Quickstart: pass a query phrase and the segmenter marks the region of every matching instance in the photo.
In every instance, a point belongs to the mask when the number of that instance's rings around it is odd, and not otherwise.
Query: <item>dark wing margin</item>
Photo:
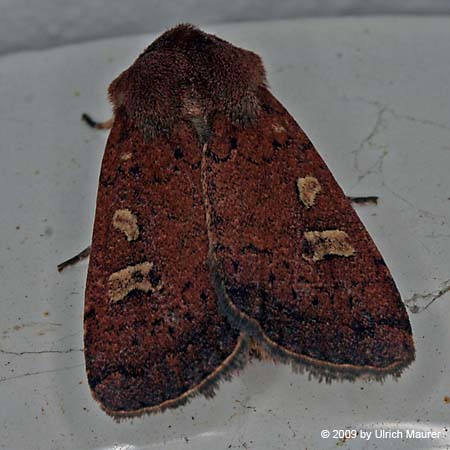
[[[218,116],[212,125],[212,138],[203,152],[204,192],[207,198],[210,262],[220,303],[232,323],[249,332],[274,358],[292,362],[297,369],[308,367],[312,374],[324,379],[341,378],[353,379],[362,374],[381,380],[388,374],[396,376],[414,359],[414,347],[409,319],[391,275],[375,245],[329,170],[299,126],[283,107],[264,87],[259,92],[262,113],[254,126],[238,127]]]
[[[160,137],[146,141],[128,118],[125,111],[118,109],[105,151],[100,177],[92,245],[86,289],[84,320],[85,359],[89,385],[94,397],[107,413],[117,418],[164,410],[182,404],[198,392],[211,397],[220,378],[229,376],[231,370],[244,363],[248,341],[229,325],[227,319],[219,314],[217,301],[207,264],[208,243],[201,186],[201,150],[192,129],[185,123],[175,124],[169,137]]]

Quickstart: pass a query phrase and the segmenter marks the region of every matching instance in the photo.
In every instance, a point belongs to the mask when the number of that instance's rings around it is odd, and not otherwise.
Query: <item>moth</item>
[[[108,414],[118,417],[154,412],[181,405],[198,393],[211,397],[220,381],[244,365],[250,356],[285,362],[325,380],[354,379],[361,375],[381,380],[387,375],[398,376],[414,359],[415,351],[408,315],[386,264],[346,197],[303,130],[269,91],[261,57],[185,23],[162,34],[108,87],[114,113],[102,163],[86,289],[84,317],[84,343],[87,374],[92,394]]]

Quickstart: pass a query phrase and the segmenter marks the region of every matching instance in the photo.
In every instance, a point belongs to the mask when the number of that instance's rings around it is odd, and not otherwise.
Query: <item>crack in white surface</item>
[[[448,216],[434,213],[430,211],[420,208],[416,205],[395,191],[383,180],[381,185],[386,188],[393,196],[399,199],[405,203],[405,204],[414,209],[420,214],[430,219],[435,220],[448,220]]]
[[[383,115],[386,111],[388,107],[383,107],[378,110],[377,116],[374,124],[367,136],[363,138],[357,148],[351,152],[354,156],[353,166],[359,173],[360,170],[358,158],[361,151],[363,151],[366,146],[367,145],[371,146],[374,138],[381,130],[384,126],[383,119]]]
[[[359,174],[356,181],[351,188],[352,189],[366,177],[370,174],[375,173],[382,173],[384,159],[388,153],[386,149],[383,149],[381,153],[378,157],[375,162],[370,165],[366,170],[362,171],[359,161],[361,153],[367,148],[372,148],[374,145],[374,141],[379,134],[386,128],[387,124],[384,115],[390,110],[385,106],[380,106],[377,112],[377,116],[374,124],[368,134],[362,139],[357,148],[352,151],[353,157],[353,167]]]
[[[440,289],[433,291],[429,293],[419,294],[415,294],[404,302],[408,308],[412,313],[418,313],[422,312],[427,309],[437,300],[442,297],[450,291],[450,279],[446,279],[442,284],[442,286]]]
[[[423,125],[433,126],[434,127],[450,131],[450,125],[446,125],[446,124],[427,119],[419,118],[409,115],[405,115],[397,113],[394,109],[390,109],[391,113],[397,118],[407,120],[405,121],[410,121],[414,123],[419,123]]]
[[[378,157],[366,170],[362,171],[359,161],[361,154],[364,150],[373,148],[375,139],[386,129],[388,122],[385,115],[390,115],[395,118],[418,124],[429,126],[444,130],[450,131],[450,125],[443,123],[406,114],[399,113],[392,107],[377,101],[371,100],[358,96],[353,98],[346,96],[341,98],[345,101],[352,101],[356,100],[369,105],[375,107],[377,111],[377,115],[374,124],[367,135],[361,141],[355,149],[350,152],[353,154],[353,167],[359,174],[357,180],[352,186],[353,188],[370,174],[376,173],[382,175],[384,158],[388,155],[387,149],[383,149],[381,154]],[[378,150],[382,150],[381,145]]]
[[[11,380],[16,379],[44,374],[53,373],[57,372],[70,370],[84,366],[84,364],[79,364],[71,366],[70,366],[54,369],[40,371],[32,372],[28,372],[8,377],[4,377],[0,378],[0,383]]]
[[[51,353],[60,354],[66,354],[76,352],[83,352],[83,349],[69,348],[71,349],[61,350],[51,350],[29,351],[24,351],[20,352],[10,351],[2,349],[0,349],[0,354],[10,355],[15,356],[32,355],[45,354],[53,354]]]
[[[375,100],[371,100],[360,96],[353,97],[343,96],[343,100],[347,101],[351,101],[355,100],[370,105],[374,107],[378,110],[378,113],[383,112],[388,112],[396,118],[401,119],[415,123],[419,123],[423,125],[430,126],[441,129],[450,131],[450,124],[447,124],[429,119],[413,116],[409,114],[405,114],[399,113],[392,107]]]
[[[440,238],[450,238],[450,234],[436,233],[433,233],[424,235],[426,237],[431,239]]]
[[[71,334],[69,334],[64,336],[53,341],[54,343],[58,343],[62,341],[81,334],[82,332],[82,330],[79,331]]]
[[[367,136],[362,140],[355,150],[352,151],[353,157],[353,167],[359,174],[357,179],[350,189],[352,189],[370,174],[377,174],[381,175],[382,179],[381,185],[387,189],[392,195],[401,200],[407,205],[426,217],[435,220],[443,219],[447,220],[448,216],[444,215],[440,215],[424,209],[420,208],[390,187],[386,182],[383,176],[383,165],[385,157],[389,154],[385,148],[377,159],[366,170],[362,171],[359,162],[360,154],[367,148],[373,148],[375,138],[387,127],[386,114],[391,114],[393,117],[426,125],[433,126],[450,131],[450,126],[430,120],[397,113],[393,108],[380,102],[365,99],[361,97],[350,98],[344,97],[345,101],[357,100],[370,105],[377,109],[377,115],[375,122]]]
[[[34,327],[42,326],[53,327],[60,327],[64,325],[61,323],[45,321],[29,321],[31,322],[20,323],[2,331],[4,334],[13,331],[17,332],[27,328]]]

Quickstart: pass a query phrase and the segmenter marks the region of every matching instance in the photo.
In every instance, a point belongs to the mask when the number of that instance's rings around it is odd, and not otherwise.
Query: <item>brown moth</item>
[[[189,25],[179,25],[160,36],[108,88],[114,108],[113,120],[103,125],[92,122],[98,129],[112,126],[102,163],[86,291],[84,329],[86,367],[91,391],[106,412],[118,417],[163,410],[180,404],[199,392],[211,396],[219,380],[244,364],[249,354],[293,363],[297,368],[307,368],[320,378],[353,378],[363,374],[378,378],[399,374],[414,358],[414,347],[408,315],[382,257],[336,181],[298,124],[268,90],[264,68],[260,57]]]

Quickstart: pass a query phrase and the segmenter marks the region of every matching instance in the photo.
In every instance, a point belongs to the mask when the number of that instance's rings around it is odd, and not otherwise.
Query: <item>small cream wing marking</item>
[[[120,158],[122,159],[120,160],[126,161],[131,159],[132,157],[132,153],[130,152],[125,152],[127,153],[123,153]]]
[[[276,134],[277,133],[282,133],[286,131],[285,127],[284,127],[281,125],[276,123],[275,122],[272,126]]]
[[[297,182],[297,186],[300,200],[306,208],[310,208],[314,205],[317,194],[321,192],[322,188],[318,180],[314,177],[310,176],[307,176],[303,178],[298,178]]]
[[[139,236],[139,229],[136,216],[128,209],[120,209],[115,211],[113,218],[113,226],[117,229],[123,232],[126,236],[128,241],[132,241],[136,240]]]
[[[333,255],[346,257],[350,257],[355,254],[355,250],[350,242],[350,238],[346,232],[336,229],[337,230],[313,231],[304,232],[305,241],[304,246],[303,258],[309,261],[318,261],[323,259],[327,255]]]
[[[133,266],[129,266],[119,271],[112,274],[109,278],[109,291],[110,301],[114,303],[126,297],[132,290],[140,290],[146,292],[153,292],[161,289],[162,283],[160,279],[152,276],[151,272],[153,267],[153,263],[147,261]]]

